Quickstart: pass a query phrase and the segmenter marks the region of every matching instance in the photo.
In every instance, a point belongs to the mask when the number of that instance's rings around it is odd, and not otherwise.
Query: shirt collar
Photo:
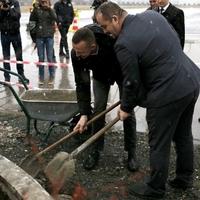
[[[165,12],[169,6],[170,5],[169,1],[168,4],[166,6],[162,7],[163,8],[163,12]],[[161,7],[159,8],[161,9]]]

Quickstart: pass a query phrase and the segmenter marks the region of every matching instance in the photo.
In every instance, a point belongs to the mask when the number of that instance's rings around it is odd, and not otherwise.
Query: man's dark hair
[[[110,21],[111,20],[112,20],[113,15],[115,15],[119,17],[121,17],[124,12],[127,12],[123,9],[117,4],[113,2],[106,2],[102,4],[97,8],[97,9],[95,13],[95,15],[99,13],[103,13],[102,14],[105,19]]]
[[[82,41],[84,41],[88,43],[89,44],[91,44],[95,42],[96,41],[94,33],[88,28],[87,27],[83,27],[81,28],[75,32],[72,38],[72,42],[75,44],[77,44]]]
[[[107,2],[107,0],[94,0],[91,6],[91,9],[92,7],[95,11],[102,3]]]

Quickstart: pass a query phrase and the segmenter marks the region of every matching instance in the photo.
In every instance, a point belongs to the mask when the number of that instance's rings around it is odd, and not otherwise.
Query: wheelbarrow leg
[[[27,135],[30,135],[30,126],[31,120],[28,116],[27,118],[27,126],[26,124]]]
[[[53,122],[50,122],[49,129],[48,127],[47,131],[42,133],[41,130],[40,132],[37,126],[37,121],[35,118],[34,123],[34,128],[36,132],[37,135],[40,135],[38,134],[43,135],[45,134],[45,138],[41,140],[43,140],[43,142],[47,142],[48,139],[53,128],[57,126],[59,125],[57,125]]]
[[[49,137],[51,132],[52,132],[53,128],[57,127],[58,126],[60,125],[58,124],[56,124],[53,122],[52,121],[47,131],[46,136],[43,141],[46,143]]]
[[[38,120],[34,119],[34,128],[36,132],[37,135],[42,134],[37,127],[37,121]]]

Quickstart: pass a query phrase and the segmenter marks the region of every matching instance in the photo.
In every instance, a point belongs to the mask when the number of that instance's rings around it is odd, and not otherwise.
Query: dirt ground
[[[140,163],[140,171],[136,173],[132,173],[127,170],[125,161],[127,156],[123,149],[123,133],[109,131],[105,138],[105,147],[102,153],[98,166],[93,171],[87,171],[83,169],[82,162],[87,152],[82,153],[76,160],[76,174],[69,180],[65,183],[59,193],[72,195],[74,200],[137,200],[138,198],[129,195],[128,188],[136,182],[141,180],[149,172],[148,145],[147,133],[138,133],[137,156]],[[0,112],[0,153],[17,164],[19,164],[23,158],[31,152],[30,146],[26,143],[26,119],[22,112],[6,112]],[[194,188],[184,192],[176,190],[174,190],[167,186],[167,191],[164,199],[169,200],[200,200],[200,146],[196,145],[195,148],[195,163]],[[38,151],[43,149],[67,133],[67,127],[59,127],[54,130],[47,141],[48,142],[43,142],[44,134],[36,135],[32,126],[31,128],[31,132],[34,143],[38,146]],[[45,155],[46,162],[50,161],[58,151],[72,152],[78,145],[77,138],[71,138],[71,139]],[[52,188],[42,172],[35,179],[50,193],[52,193]],[[174,178],[175,155],[172,147],[170,170],[169,168],[169,177]],[[40,129],[44,131],[48,124],[43,122],[39,124]]]

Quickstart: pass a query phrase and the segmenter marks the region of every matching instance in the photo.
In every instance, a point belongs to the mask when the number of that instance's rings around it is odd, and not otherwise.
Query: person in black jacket
[[[19,2],[16,0],[0,0],[0,22],[1,42],[3,55],[3,59],[6,60],[10,60],[10,47],[11,43],[14,49],[17,61],[23,61],[22,54],[22,45],[20,31],[20,19],[21,15]],[[23,64],[17,64],[17,70],[18,74],[22,76],[22,77],[26,83],[29,83],[29,80],[25,77],[24,72]],[[10,82],[10,77],[9,73],[4,73],[5,81]],[[5,69],[10,70],[10,63],[4,63],[4,67]],[[18,82],[21,82],[20,78]]]
[[[73,21],[74,17],[74,11],[73,6],[70,0],[60,0],[54,4],[54,9],[57,15],[57,24],[61,37],[59,51],[59,55],[61,56],[65,56],[68,60],[69,58],[69,53],[67,37],[68,32],[69,28]],[[65,54],[64,52],[65,49]]]
[[[106,0],[94,0],[90,8],[93,8],[94,9],[94,13],[92,17],[93,22],[96,23],[95,14],[96,9],[103,3],[108,1]]]
[[[120,91],[121,93],[122,77],[118,62],[116,58],[113,50],[114,40],[109,36],[103,33],[103,31],[98,25],[92,24],[94,25],[89,25],[78,30],[73,36],[72,41],[73,48],[71,52],[71,55],[74,73],[76,85],[77,98],[81,117],[74,129],[79,131],[81,134],[86,128],[86,124],[91,114],[92,114],[91,102],[90,83],[91,85],[90,71],[92,71],[93,79],[94,107],[93,112],[93,116],[105,110],[107,105],[108,96],[110,87],[115,81],[118,83]],[[136,159],[135,151],[136,147],[136,123],[134,113],[132,110],[132,115],[124,121],[124,130],[125,150],[128,151],[128,159],[127,166],[130,171],[135,171],[138,169],[138,165]],[[104,137],[102,137],[93,145],[89,154],[87,158],[85,159],[84,164],[85,169],[93,169],[98,162],[100,152],[103,148],[104,142]],[[95,133],[102,128],[105,124],[105,116],[93,123],[92,130],[92,134]]]
[[[96,18],[98,22],[104,30],[106,32],[113,36],[116,40],[114,47],[123,75],[123,84],[121,101],[121,105],[118,114],[122,121],[126,119],[137,104],[147,108],[147,120],[149,131],[150,163],[150,174],[144,183],[138,183],[131,186],[130,193],[146,199],[158,199],[163,198],[168,175],[171,142],[174,142],[177,155],[176,166],[176,177],[168,182],[171,187],[182,189],[186,189],[192,187],[194,167],[193,156],[193,140],[191,128],[193,115],[195,104],[199,94],[200,80],[200,70],[187,56],[182,50],[180,42],[176,33],[162,15],[154,11],[148,11],[135,15],[130,15],[124,10],[116,4],[112,2],[108,2],[101,5],[96,12]]]
[[[169,2],[169,0],[157,0],[159,5],[159,11],[167,20],[170,23],[177,33],[179,37],[181,43],[182,49],[184,48],[185,38],[185,29],[184,14],[183,10],[180,9],[176,7]]]

